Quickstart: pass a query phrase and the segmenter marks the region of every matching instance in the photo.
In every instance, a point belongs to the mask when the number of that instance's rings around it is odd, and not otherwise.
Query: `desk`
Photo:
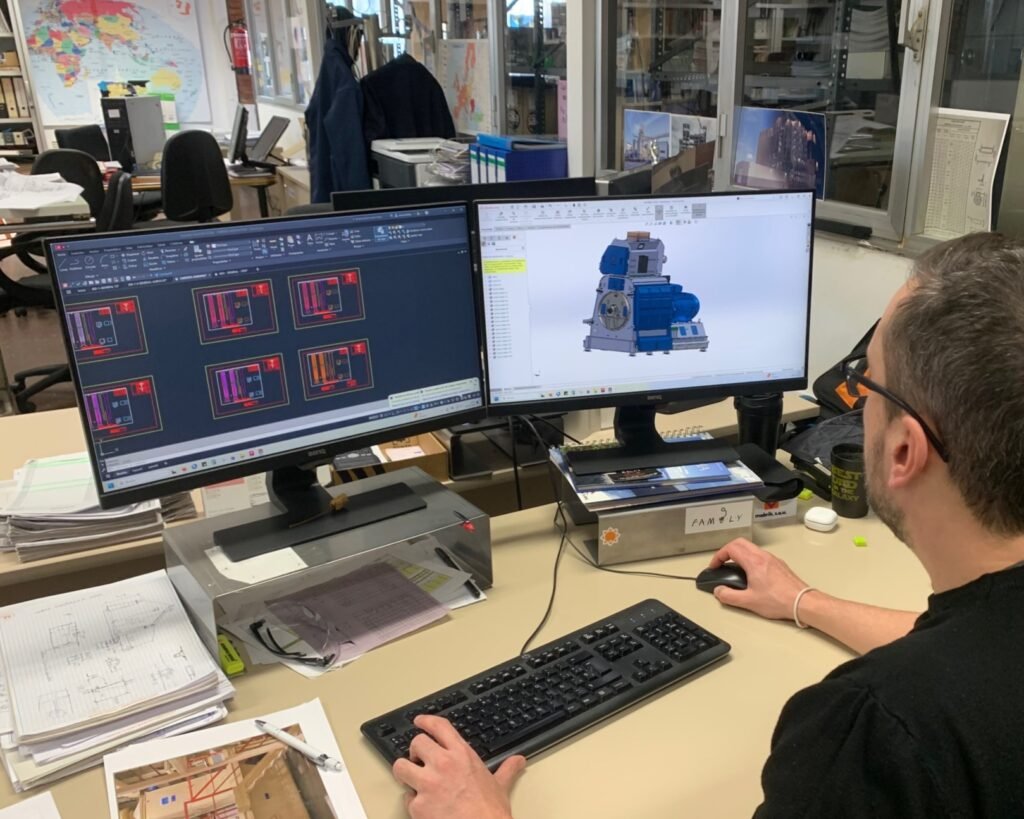
[[[20,563],[14,554],[0,552],[0,604],[103,582],[104,572],[116,572],[106,579],[129,576],[162,566],[162,541],[152,538],[28,563]],[[9,480],[14,470],[31,457],[44,457],[85,450],[85,444],[78,409],[71,408],[9,417],[0,420],[0,480]],[[507,469],[485,479],[449,482],[448,486],[476,504],[510,511],[515,507],[512,495],[512,469]],[[682,415],[659,415],[656,420],[659,430],[664,431],[692,424],[700,424],[713,435],[724,436],[736,432],[736,418],[731,399]],[[523,470],[524,483],[532,480],[533,490],[524,492],[526,504],[549,503],[552,498],[547,466],[538,466]],[[783,414],[785,420],[792,421],[815,416],[819,408],[793,393],[785,395]],[[200,509],[199,492],[193,494]],[[498,493],[509,496],[503,500],[497,497]]]
[[[570,551],[563,559],[552,617],[539,637],[541,643],[647,597],[657,597],[733,644],[731,657],[678,686],[531,761],[514,793],[513,808],[521,819],[588,817],[607,819],[688,815],[702,819],[749,817],[761,798],[759,774],[781,706],[797,690],[814,682],[851,655],[819,634],[724,607],[688,582],[616,575],[592,569]],[[360,737],[361,722],[513,656],[539,619],[549,596],[551,563],[558,541],[551,523],[552,507],[542,507],[493,519],[495,584],[487,602],[454,612],[450,619],[376,650],[346,668],[309,681],[282,667],[256,669],[239,678],[230,720],[248,719],[318,697],[322,700],[369,818],[402,816],[401,790],[391,779],[389,769]],[[839,594],[893,607],[924,608],[928,581],[911,553],[888,534],[876,519],[842,522],[836,532],[822,535],[793,524],[757,531],[759,541],[788,561],[809,583]],[[102,769],[89,770],[57,784],[52,790],[64,819],[102,816],[105,797]],[[706,554],[643,563],[656,570],[693,575],[707,563]],[[0,777],[0,807],[15,799],[5,777]],[[868,548],[853,547],[854,534],[868,538]]]
[[[538,639],[546,641],[647,597],[657,597],[721,636],[734,646],[730,658],[678,686],[535,759],[516,788],[513,804],[518,817],[659,817],[686,814],[703,819],[750,816],[760,797],[760,772],[780,708],[796,690],[814,682],[851,655],[818,634],[723,607],[688,582],[616,575],[592,569],[569,550],[563,558],[552,617]],[[253,669],[238,680],[230,720],[247,719],[319,697],[324,704],[369,817],[401,817],[401,790],[391,779],[389,770],[357,733],[361,722],[511,657],[538,621],[550,593],[550,570],[558,540],[551,523],[553,507],[545,506],[492,519],[495,584],[487,602],[454,612],[449,620],[380,648],[346,668],[309,681],[282,667]],[[833,534],[814,533],[795,523],[755,528],[756,540],[786,560],[811,584],[837,594],[897,608],[923,608],[929,588],[925,574],[907,548],[898,543],[875,518],[843,522]],[[82,433],[75,409],[0,419],[0,469],[4,478],[27,458],[73,451],[82,447]],[[159,542],[150,541],[20,566],[3,556],[0,581],[6,585],[34,578],[52,582],[46,573],[122,569],[117,561],[142,554],[159,555]],[[106,814],[102,769],[94,768],[59,783],[52,789],[64,819],[92,819]],[[708,554],[644,562],[643,568],[693,575],[706,565]],[[5,777],[0,778],[0,808],[16,800]],[[867,537],[868,548],[853,547],[853,536]]]
[[[232,176],[229,172],[228,177],[231,185],[238,187],[252,187],[257,189],[261,217],[265,218],[270,215],[266,189],[277,182],[277,176],[273,173],[255,176]],[[161,187],[161,177],[156,175],[132,176],[132,187],[134,191],[159,191]]]

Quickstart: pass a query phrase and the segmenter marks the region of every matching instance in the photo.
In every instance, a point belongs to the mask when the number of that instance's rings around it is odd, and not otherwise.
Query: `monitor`
[[[333,454],[481,417],[484,400],[466,205],[458,204],[421,209],[306,216],[54,239],[47,242],[48,261],[55,276],[58,307],[101,505],[106,508],[272,469],[275,490],[295,496],[295,508],[307,514],[310,492],[322,500],[306,466],[329,462]]]
[[[246,154],[246,144],[248,128],[248,111],[242,104],[237,105],[231,133],[229,160],[232,162],[241,162]]]
[[[423,187],[377,189],[351,192],[333,192],[331,205],[336,212],[372,207],[412,207],[454,201],[470,203],[485,199],[535,198],[548,197],[587,197],[596,195],[595,179],[591,177],[575,177],[571,178]]]
[[[549,409],[582,409],[619,405],[618,437],[636,442],[620,452],[622,468],[671,465],[679,453],[662,446],[653,426],[655,406],[671,402],[705,400],[807,387],[807,373],[814,204],[813,191],[724,193],[676,197],[615,198],[477,203],[489,413],[520,414]]]
[[[273,116],[270,121],[260,134],[255,143],[248,159],[258,162],[265,162],[268,157],[288,127],[289,121],[286,117],[278,116]],[[452,201],[463,201],[457,199]]]
[[[598,194],[606,196],[618,196],[625,195],[638,196],[652,194],[652,165],[645,165],[637,168],[616,172],[606,177],[598,179]]]

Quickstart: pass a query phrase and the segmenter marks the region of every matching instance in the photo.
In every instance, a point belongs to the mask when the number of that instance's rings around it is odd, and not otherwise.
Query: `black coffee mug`
[[[774,456],[778,448],[782,418],[783,398],[781,393],[760,394],[734,397],[734,407],[737,413],[738,429],[739,444],[754,443],[770,455]]]
[[[831,480],[832,508],[840,516],[850,518],[864,517],[868,511],[868,507],[865,476],[864,447],[858,444],[843,443],[835,445],[831,452]]]

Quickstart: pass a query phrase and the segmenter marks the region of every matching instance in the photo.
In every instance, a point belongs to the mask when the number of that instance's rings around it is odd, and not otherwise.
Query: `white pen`
[[[292,735],[262,720],[256,719],[255,724],[258,729],[297,751],[305,756],[318,766],[332,771],[339,772],[343,770],[342,762],[316,749]]]

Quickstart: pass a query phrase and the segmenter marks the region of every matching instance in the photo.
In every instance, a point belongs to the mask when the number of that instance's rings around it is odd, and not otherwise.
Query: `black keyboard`
[[[507,662],[362,724],[361,731],[390,764],[409,753],[410,742],[420,732],[411,722],[419,714],[436,714],[449,719],[492,771],[509,755],[534,755],[677,682],[727,655],[731,646],[653,598],[633,606]]]

